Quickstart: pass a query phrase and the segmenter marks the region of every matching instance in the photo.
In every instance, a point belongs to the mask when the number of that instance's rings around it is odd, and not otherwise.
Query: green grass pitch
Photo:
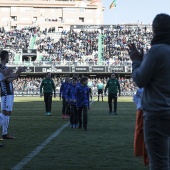
[[[118,115],[108,115],[108,108],[107,97],[105,97],[103,102],[94,101],[88,114],[88,131],[84,131],[81,129],[70,129],[69,125],[62,130],[57,136],[52,138],[47,144],[43,145],[42,149],[31,158],[24,166],[20,166],[20,169],[27,170],[148,170],[149,168],[144,166],[143,159],[140,157],[134,157],[133,148],[133,142],[136,113],[136,109],[131,97],[118,97]],[[21,162],[22,164],[24,159],[60,128],[70,121],[67,119],[61,119],[61,110],[62,104],[58,97],[53,99],[52,108],[52,116],[44,116],[45,110],[43,98],[37,97],[15,97],[15,100],[12,115],[10,119],[10,123],[8,132],[17,138],[14,140],[7,140],[1,141],[5,146],[0,149],[0,170],[10,170]]]

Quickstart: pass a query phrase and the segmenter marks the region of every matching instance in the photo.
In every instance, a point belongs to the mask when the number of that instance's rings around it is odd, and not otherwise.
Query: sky
[[[165,13],[170,15],[170,0],[116,0],[116,7],[112,9],[109,9],[110,4],[114,1],[112,0],[102,0],[103,6],[105,7],[104,16],[104,25],[117,24],[132,24],[136,23],[151,24],[155,16],[160,13]]]

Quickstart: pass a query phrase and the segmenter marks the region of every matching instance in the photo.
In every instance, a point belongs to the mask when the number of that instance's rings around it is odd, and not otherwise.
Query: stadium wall
[[[72,73],[84,73],[89,74],[94,73],[103,74],[107,73],[106,74],[114,72],[115,73],[131,73],[132,70],[131,65],[131,64],[128,65],[116,66],[74,66],[76,65],[70,66],[55,66],[57,65],[51,66],[30,66],[26,67],[26,71],[21,74],[25,74],[27,73],[31,74],[35,74],[33,73],[43,74],[47,72],[56,73],[61,73],[65,74]],[[11,65],[7,66],[12,70],[17,70],[18,66],[9,66]]]

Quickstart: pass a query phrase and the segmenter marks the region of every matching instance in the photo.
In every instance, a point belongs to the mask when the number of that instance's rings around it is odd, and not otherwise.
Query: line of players
[[[79,81],[78,75],[74,75],[71,81],[70,82],[70,77],[66,77],[60,88],[60,95],[59,93],[60,101],[62,98],[62,117],[63,119],[68,118],[66,119],[70,118],[71,128],[77,128],[81,129],[83,125],[84,130],[87,131],[88,115],[88,110],[90,110],[90,96],[92,99],[91,93],[91,89],[87,86],[88,82],[88,78],[83,76]],[[82,116],[83,114],[83,118],[82,120]]]
[[[88,112],[90,109],[89,97],[92,101],[92,89],[91,91],[92,84],[89,82],[87,77],[82,77],[79,82],[78,75],[74,75],[71,81],[70,83],[70,78],[68,75],[65,79],[65,82],[63,82],[60,88],[60,95],[59,93],[60,101],[62,98],[62,117],[63,119],[67,118],[66,119],[70,118],[71,128],[82,128],[82,121],[83,123],[84,130],[87,130]],[[106,96],[107,87],[108,89],[108,96],[109,114],[112,114],[112,102],[114,99],[114,114],[117,115],[117,103],[118,91],[119,93],[119,97],[121,93],[120,86],[120,85],[117,79],[116,78],[114,73],[112,73],[110,79],[107,83],[105,88],[103,83],[99,80],[98,85],[97,83],[98,93],[98,103],[101,95],[102,100],[103,102],[103,90]],[[83,122],[82,119],[82,112],[83,114]]]

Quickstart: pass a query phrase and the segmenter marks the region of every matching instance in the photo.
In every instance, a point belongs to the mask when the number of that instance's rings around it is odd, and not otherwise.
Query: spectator
[[[144,137],[147,150],[149,158],[149,165],[151,170],[169,170],[169,164],[170,160],[169,153],[170,147],[169,143],[170,133],[170,122],[169,124],[170,116],[170,88],[169,90],[170,83],[169,74],[170,76],[170,71],[169,67],[170,59],[169,55],[170,51],[170,16],[166,14],[158,14],[154,19],[152,24],[153,34],[153,38],[151,42],[151,49],[143,56],[143,49],[140,53],[134,44],[129,45],[130,49],[129,52],[132,62],[133,71],[132,73],[133,79],[139,88],[144,87],[141,104],[142,108],[144,112]]]

